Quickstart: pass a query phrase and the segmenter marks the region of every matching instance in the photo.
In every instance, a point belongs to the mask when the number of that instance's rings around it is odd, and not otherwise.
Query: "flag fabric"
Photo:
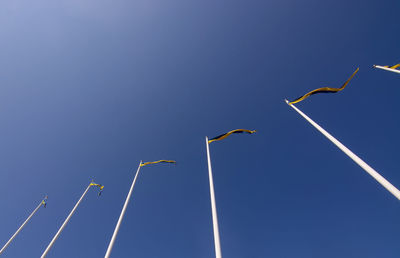
[[[103,190],[104,186],[99,184],[97,184],[93,182],[89,185],[94,186],[96,186],[100,188],[101,192]]]
[[[104,186],[100,184],[97,184],[93,182],[89,185],[91,186],[95,186],[99,187],[100,190],[98,194],[100,197],[103,190]]]
[[[176,164],[176,161],[172,160],[157,160],[159,161],[149,162],[141,163],[140,166],[142,167],[150,164],[165,163],[172,163]]]
[[[47,196],[42,200],[42,204],[45,209],[47,205],[46,199],[47,200],[48,197]]]
[[[214,141],[217,141],[222,140],[226,138],[232,134],[239,133],[245,133],[252,134],[256,132],[256,130],[239,129],[236,129],[220,135],[213,138],[208,141],[208,143],[210,143]]]
[[[350,81],[355,75],[359,70],[359,68],[358,67],[355,71],[343,85],[339,88],[324,87],[316,89],[294,100],[288,103],[290,104],[294,104],[299,102],[303,100],[312,95],[319,93],[336,93],[344,89]]]
[[[392,66],[382,66],[388,68],[395,69],[400,67],[400,63]]]

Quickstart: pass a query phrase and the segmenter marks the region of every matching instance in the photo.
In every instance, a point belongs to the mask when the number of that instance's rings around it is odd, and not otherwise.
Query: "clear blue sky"
[[[242,128],[259,130],[256,135],[235,135],[211,146],[223,257],[233,258],[360,258],[399,258],[400,202],[391,195],[284,103],[284,98],[293,99],[313,89],[324,86],[340,86],[358,66],[361,70],[345,90],[335,95],[316,95],[297,105],[395,185],[400,188],[399,160],[400,126],[398,101],[400,94],[400,75],[371,68],[373,64],[394,64],[399,62],[399,1],[291,0],[243,1],[139,0],[135,1],[113,0],[0,1],[0,245],[4,244],[44,196],[49,194],[48,207],[40,210],[5,252],[4,257],[20,258],[40,256],[92,178],[106,187],[99,198],[92,188],[47,257],[67,258],[74,257],[103,258],[139,160],[176,159],[178,166],[159,165],[144,167],[140,175],[111,257],[176,258],[208,258],[214,256],[213,238],[204,136],[212,137],[233,129]]]

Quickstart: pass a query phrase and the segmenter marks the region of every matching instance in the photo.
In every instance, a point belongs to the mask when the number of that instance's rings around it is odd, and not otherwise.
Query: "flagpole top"
[[[287,104],[289,104],[289,101],[286,99],[284,99]]]

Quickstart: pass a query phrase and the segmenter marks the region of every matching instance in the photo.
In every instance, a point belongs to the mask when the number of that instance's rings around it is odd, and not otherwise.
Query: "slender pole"
[[[206,137],[207,158],[208,160],[209,180],[210,190],[211,206],[212,210],[213,228],[214,235],[215,251],[216,258],[222,258],[220,243],[219,229],[218,224],[217,212],[216,205],[214,189],[214,185],[213,180],[211,163],[209,147],[208,137]]]
[[[105,256],[105,258],[109,258],[114,244],[120,227],[129,202],[131,197],[132,192],[136,181],[139,174],[142,162],[141,160],[140,162],[137,171],[130,188],[129,192],[127,196],[119,218],[114,231],[107,250]]]
[[[45,202],[44,202],[47,198],[47,197],[40,202],[40,203],[28,217],[25,221],[14,234],[2,248],[0,251],[0,255],[2,254],[9,245],[19,233],[29,221],[33,215],[38,211],[41,206],[45,204]]]
[[[399,73],[400,75],[400,70],[390,68],[382,66],[376,65],[372,66],[375,68],[376,68],[392,72]]]
[[[398,199],[400,200],[400,191],[383,177],[376,171],[345,146],[315,122],[296,107],[292,104],[285,100],[287,104],[293,108],[296,111],[312,125],[326,137],[355,162],[384,187]]]
[[[46,257],[46,256],[63,230],[70,219],[74,213],[84,197],[92,185],[91,183],[90,183],[78,201],[66,219],[48,246],[44,252],[41,257],[42,258]]]

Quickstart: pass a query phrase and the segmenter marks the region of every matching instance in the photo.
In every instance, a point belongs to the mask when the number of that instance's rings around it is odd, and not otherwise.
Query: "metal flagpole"
[[[24,227],[29,221],[31,218],[37,211],[42,205],[45,206],[45,200],[47,199],[47,195],[34,210],[25,221],[14,234],[2,248],[0,251],[0,256],[4,251],[14,239],[18,234]]]
[[[216,258],[222,258],[220,243],[220,242],[217,213],[214,189],[214,185],[213,180],[211,163],[209,147],[208,137],[206,137],[206,141],[207,157],[208,161],[209,179],[210,188],[211,206],[212,210],[213,228],[214,235],[215,251]]]
[[[390,68],[382,66],[376,65],[372,66],[375,68],[376,68],[389,71],[392,72],[399,73],[400,75],[400,70]]]
[[[109,258],[117,235],[123,218],[130,199],[136,181],[141,167],[142,161],[140,161],[137,171],[130,188],[129,192],[127,196],[119,218],[116,226],[111,239],[107,250],[105,256],[105,258]]]
[[[86,194],[90,188],[93,184],[93,179],[92,181],[88,186],[70,213],[52,240],[44,252],[41,257],[42,258],[46,257],[46,256],[63,230],[70,219],[79,205]]]
[[[391,193],[398,199],[400,200],[400,191],[383,177],[376,171],[345,146],[315,122],[296,107],[292,104],[285,100],[288,105],[290,106],[304,118],[319,131],[333,143],[356,163],[362,168],[376,180]]]

